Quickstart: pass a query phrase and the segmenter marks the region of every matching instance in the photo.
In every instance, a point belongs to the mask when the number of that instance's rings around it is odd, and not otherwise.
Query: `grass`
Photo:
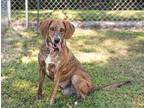
[[[41,10],[40,9],[39,14],[40,12],[39,19],[42,20],[49,18],[53,18],[64,19],[66,18],[72,20],[85,21],[89,20],[88,21],[92,19],[92,20],[101,21],[121,21],[128,20],[126,21],[133,20],[144,20],[144,11],[142,10],[112,10],[114,11],[106,10],[100,10],[102,11],[94,10],[53,10],[55,11],[51,10]],[[12,16],[13,14],[12,18],[15,20],[21,19],[21,20],[23,19],[24,21],[25,17],[25,11],[12,11]],[[37,18],[37,11],[35,10],[29,10],[29,19],[33,21],[35,21]]]
[[[93,83],[99,86],[115,82],[122,81],[131,80],[132,84],[115,90],[109,91],[101,91],[95,92],[91,94],[82,102],[78,108],[131,108],[144,108],[144,45],[144,32],[138,31],[119,30],[119,31],[110,30],[92,29],[87,29],[85,30],[81,29],[77,29],[72,39],[68,41],[68,46],[74,53],[88,71],[92,78]],[[62,96],[60,92],[58,92],[56,103],[51,107],[47,99],[50,94],[51,87],[52,83],[48,78],[45,79],[44,88],[43,86],[44,94],[44,100],[40,101],[36,100],[36,96],[38,80],[38,71],[39,69],[37,60],[37,56],[42,39],[34,30],[30,29],[26,31],[22,31],[18,34],[12,30],[8,30],[6,34],[2,38],[2,52],[4,55],[2,59],[2,108],[50,108],[48,107],[57,108],[68,108],[68,105],[72,105],[77,97],[66,97]]]

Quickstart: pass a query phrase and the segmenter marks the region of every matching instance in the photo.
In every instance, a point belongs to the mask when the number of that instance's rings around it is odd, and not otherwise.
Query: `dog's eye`
[[[64,28],[60,28],[60,32],[64,32],[65,31]]]
[[[54,31],[54,28],[52,27],[51,26],[50,31]]]

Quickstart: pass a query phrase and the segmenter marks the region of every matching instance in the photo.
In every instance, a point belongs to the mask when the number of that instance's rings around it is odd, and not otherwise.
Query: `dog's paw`
[[[55,100],[51,99],[50,101],[49,99],[50,105],[53,105]]]
[[[79,106],[81,102],[83,99],[82,98],[78,98],[74,103],[75,106]]]
[[[43,98],[43,96],[41,95],[37,95],[37,100],[42,100]]]
[[[76,106],[78,106],[80,103],[77,101],[75,101],[74,104]]]
[[[50,105],[53,105],[56,101],[57,100],[53,98],[49,98],[48,100]]]

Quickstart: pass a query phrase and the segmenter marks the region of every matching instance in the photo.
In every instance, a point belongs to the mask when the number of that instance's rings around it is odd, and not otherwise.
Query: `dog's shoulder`
[[[43,42],[42,44],[39,51],[38,58],[39,63],[41,64],[41,62],[44,62],[48,55],[49,55],[50,51]]]

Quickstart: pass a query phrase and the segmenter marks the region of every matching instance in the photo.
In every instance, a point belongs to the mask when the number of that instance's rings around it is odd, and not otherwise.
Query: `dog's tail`
[[[92,92],[97,91],[104,90],[108,91],[106,90],[111,90],[122,87],[123,86],[129,84],[131,84],[131,81],[125,81],[121,82],[113,83],[109,85],[100,86],[102,87],[93,86],[92,91]]]

